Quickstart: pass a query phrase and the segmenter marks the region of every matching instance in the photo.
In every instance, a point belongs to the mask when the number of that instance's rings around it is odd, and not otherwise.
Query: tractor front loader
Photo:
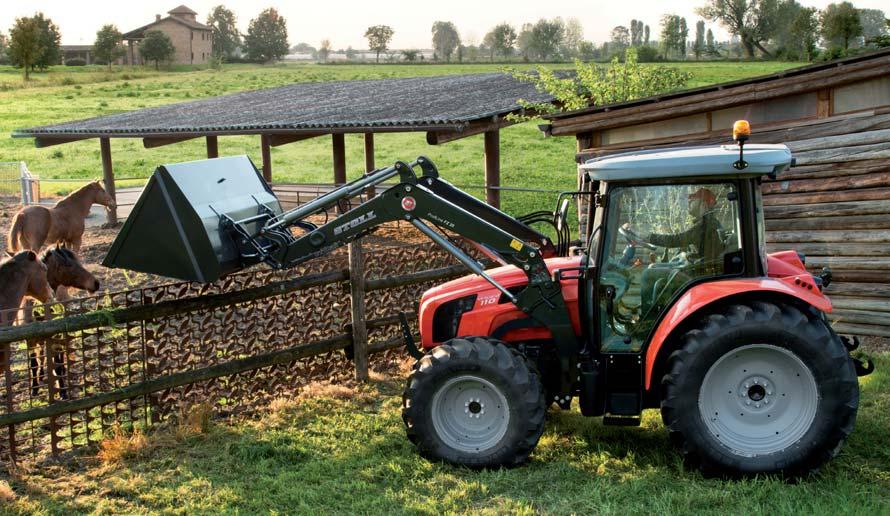
[[[569,249],[566,213],[569,198],[561,194],[555,211],[514,218],[461,191],[440,178],[436,167],[426,158],[377,170],[293,210],[284,211],[247,157],[224,158],[158,167],[103,264],[205,283],[262,261],[276,268],[290,267],[327,253],[390,221],[405,220],[455,257],[474,274],[426,291],[420,302],[421,352],[408,336],[408,349],[419,356],[403,396],[403,417],[409,438],[426,457],[472,467],[510,466],[524,462],[541,438],[548,406],[568,409],[575,399],[584,416],[602,416],[605,424],[638,425],[644,408],[660,408],[665,423],[688,462],[708,474],[733,475],[777,472],[792,476],[810,473],[836,454],[853,428],[858,404],[858,377],[874,369],[849,355],[859,342],[836,335],[824,317],[832,305],[821,289],[830,282],[830,270],[815,278],[805,268],[805,257],[792,251],[766,255],[760,184],[762,176],[779,174],[793,164],[789,150],[783,145],[748,145],[742,130],[736,145],[651,151],[592,160],[582,166],[593,189],[568,195],[591,195],[592,223],[587,246]],[[369,188],[396,177],[399,182],[358,206],[318,226],[308,218],[335,208]],[[469,241],[503,266],[488,270],[451,240],[452,233]],[[555,227],[556,241],[531,225],[543,221]]]

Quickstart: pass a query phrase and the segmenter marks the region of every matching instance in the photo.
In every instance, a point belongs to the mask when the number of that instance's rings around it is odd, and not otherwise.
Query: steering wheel
[[[618,227],[618,233],[624,238],[631,244],[641,246],[651,250],[656,250],[658,247],[651,243],[647,242],[634,232],[631,230],[622,226]]]

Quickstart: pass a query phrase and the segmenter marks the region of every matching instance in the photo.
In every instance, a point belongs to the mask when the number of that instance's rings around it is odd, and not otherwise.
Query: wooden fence
[[[150,425],[166,418],[183,406],[211,399],[220,413],[229,414],[247,410],[273,398],[290,396],[312,379],[368,378],[368,354],[403,345],[397,314],[406,311],[411,321],[416,320],[414,305],[422,291],[437,283],[467,273],[448,254],[430,244],[400,246],[364,252],[356,243],[348,251],[287,271],[260,270],[231,275],[213,284],[172,283],[69,301],[62,312],[28,324],[0,329],[0,346],[10,347],[10,363],[0,378],[0,427],[6,435],[0,438],[0,463],[55,455],[101,441],[116,425]],[[47,366],[44,378],[29,371],[28,349],[44,350]],[[350,347],[355,358],[351,366],[341,351]]]

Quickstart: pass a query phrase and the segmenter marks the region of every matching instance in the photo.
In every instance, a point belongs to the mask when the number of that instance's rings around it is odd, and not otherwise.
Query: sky
[[[669,12],[686,17],[692,31],[698,18],[694,11],[704,0],[687,2],[656,0],[547,0],[408,0],[332,0],[322,1],[300,0],[225,0],[224,4],[236,14],[240,31],[245,32],[250,19],[267,7],[275,7],[287,21],[290,45],[305,42],[317,47],[322,39],[330,39],[335,50],[351,46],[357,49],[368,48],[363,35],[367,27],[380,24],[390,25],[395,32],[390,49],[430,48],[430,30],[434,20],[453,21],[466,44],[478,44],[491,27],[506,20],[518,29],[524,22],[533,22],[541,18],[579,18],[585,30],[585,39],[600,42],[608,40],[611,29],[618,25],[629,26],[631,19],[640,19],[649,24],[655,40],[661,15]],[[163,14],[179,5],[178,0],[159,1],[153,0],[0,0],[0,31],[6,34],[16,18],[42,11],[60,27],[63,44],[93,44],[97,30],[104,24],[114,23],[123,33],[154,21],[155,14]],[[185,4],[198,13],[198,20],[204,22],[211,9],[222,0],[185,0]],[[853,0],[857,7],[890,10],[887,0]],[[802,0],[801,4],[822,8],[832,2],[825,0]],[[726,32],[714,24],[713,29],[718,40],[728,39]]]

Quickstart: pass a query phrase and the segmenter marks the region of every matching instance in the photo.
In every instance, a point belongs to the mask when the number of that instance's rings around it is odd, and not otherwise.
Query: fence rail
[[[0,329],[0,349],[7,349],[8,361],[0,376],[0,424],[7,434],[0,438],[0,462],[11,462],[58,454],[100,441],[116,426],[147,426],[167,418],[181,406],[209,399],[224,413],[242,412],[276,397],[287,396],[312,379],[326,378],[367,377],[368,363],[349,363],[340,350],[352,347],[352,356],[361,357],[403,344],[397,313],[413,313],[420,293],[437,282],[467,273],[448,254],[429,244],[385,248],[363,253],[363,260],[350,262],[343,252],[292,271],[259,270],[231,275],[215,284],[172,283],[67,302],[63,311],[48,309],[35,322]],[[364,306],[351,310],[350,279],[361,278]],[[44,375],[35,368],[32,353],[44,356]]]

